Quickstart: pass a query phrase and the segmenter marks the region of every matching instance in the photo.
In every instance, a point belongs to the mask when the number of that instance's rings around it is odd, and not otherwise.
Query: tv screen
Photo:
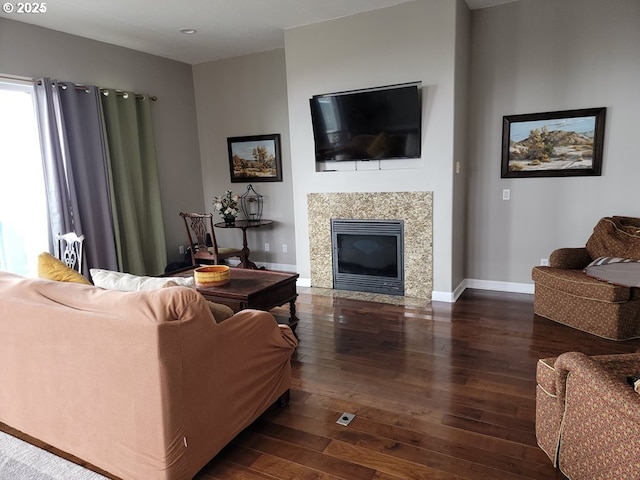
[[[314,96],[310,100],[316,158],[316,162],[409,158],[419,158],[421,154],[421,103],[419,83],[414,83]]]

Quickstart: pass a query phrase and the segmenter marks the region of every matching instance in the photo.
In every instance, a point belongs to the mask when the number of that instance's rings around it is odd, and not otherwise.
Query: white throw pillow
[[[179,286],[183,286],[195,288],[195,282],[194,277],[159,277],[139,276],[131,274],[99,269],[90,269],[91,278],[95,286],[106,289],[124,291],[152,290],[165,287],[169,282],[173,282]]]

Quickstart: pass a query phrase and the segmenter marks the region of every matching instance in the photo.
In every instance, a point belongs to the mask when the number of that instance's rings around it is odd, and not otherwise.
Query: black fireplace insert
[[[403,241],[404,222],[400,220],[368,220],[346,219],[331,219],[332,234],[333,284],[335,289],[349,290],[396,295],[404,295],[404,274]]]

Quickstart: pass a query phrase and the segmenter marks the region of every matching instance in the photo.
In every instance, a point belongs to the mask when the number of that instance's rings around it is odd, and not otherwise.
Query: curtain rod
[[[5,74],[0,74],[0,80],[29,84],[34,84],[35,82],[33,78],[15,75]]]
[[[117,89],[113,89],[117,95],[126,98],[129,96],[129,92]],[[81,90],[87,92],[89,91],[88,87],[80,84],[74,84],[76,90]],[[105,96],[109,94],[109,89],[102,87],[97,87],[101,93]],[[146,96],[137,92],[134,92],[135,97],[139,99],[144,99]],[[157,101],[157,96],[148,95],[148,98],[153,101]],[[65,85],[61,85],[61,88],[65,89],[68,87]],[[39,86],[41,83],[41,81],[38,81]]]
[[[113,89],[117,95],[128,99],[129,92],[117,89]],[[109,92],[109,89],[102,87],[98,87],[99,90],[103,95],[108,96]],[[81,90],[88,91],[88,89],[86,86],[78,84],[74,84],[77,90]],[[134,92],[133,95],[138,99],[144,99],[146,96],[137,92]],[[148,95],[148,98],[153,101],[157,101],[157,96]],[[64,85],[63,88],[67,88]]]
[[[128,92],[120,90],[115,90],[116,94],[125,98],[127,98],[129,94]],[[135,92],[134,91],[134,96],[138,99],[144,99],[146,95]],[[107,96],[109,93],[108,89],[100,87],[99,88],[100,92],[104,95]],[[157,96],[147,95],[149,99],[153,101],[157,101]]]

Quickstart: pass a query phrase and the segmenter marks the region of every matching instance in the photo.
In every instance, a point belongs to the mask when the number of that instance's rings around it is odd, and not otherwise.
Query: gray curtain
[[[103,110],[108,150],[110,183],[112,191],[112,207],[115,229],[115,241],[121,270],[127,272],[140,275],[156,275],[163,272],[167,262],[166,244],[157,166],[156,154],[151,115],[150,99],[146,96],[119,92],[112,90],[102,90],[101,101]]]
[[[35,86],[36,107],[40,132],[46,195],[49,215],[49,252],[55,252],[54,237],[57,233],[73,231],[74,225],[69,201],[64,162],[65,156],[63,152],[64,144],[61,140],[59,125],[59,101],[57,88],[53,88],[51,80],[47,78],[41,78]]]
[[[69,186],[71,208],[74,215],[74,221],[85,236],[85,256],[89,268],[101,268],[115,271],[118,267],[111,211],[111,202],[108,184],[107,161],[101,108],[99,98],[100,92],[95,86],[78,89],[71,83],[58,82],[62,122],[69,153],[67,164],[67,174]]]
[[[46,187],[50,214],[51,251],[55,250],[52,239],[56,233],[74,231],[79,235],[85,235],[84,254],[86,271],[91,268],[101,268],[114,270],[118,268],[111,212],[104,135],[98,90],[95,86],[79,89],[71,82],[54,82],[44,77],[36,87],[36,95],[43,147],[43,157]]]

